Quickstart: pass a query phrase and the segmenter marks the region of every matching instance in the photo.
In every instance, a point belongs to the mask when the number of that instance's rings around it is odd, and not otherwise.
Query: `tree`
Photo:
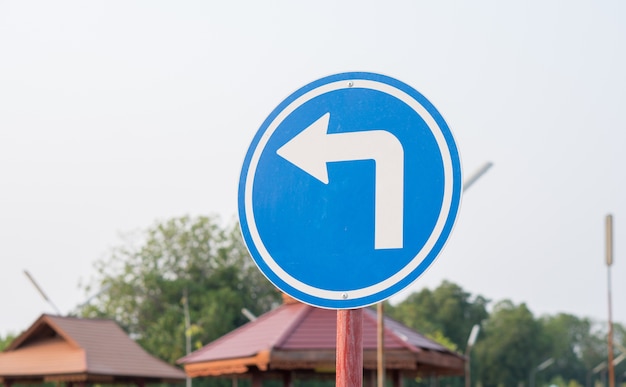
[[[147,351],[171,363],[185,355],[186,334],[193,335],[194,350],[248,321],[240,312],[244,307],[258,314],[265,312],[279,299],[279,293],[262,275],[249,257],[236,226],[221,228],[216,217],[191,217],[185,216],[157,223],[149,229],[127,237],[122,245],[113,249],[108,257],[96,263],[97,277],[85,290],[106,288],[94,304],[87,307],[81,312],[85,317],[112,317]],[[192,327],[187,331],[184,316],[184,305],[187,301]]]
[[[594,324],[595,329],[588,339],[585,346],[582,351],[583,361],[588,370],[588,377],[590,383],[606,380],[608,371],[607,363],[608,359],[608,322]],[[622,352],[620,346],[625,347],[626,331],[623,325],[617,323],[613,323],[614,361]],[[626,377],[626,362],[622,361],[615,366],[614,370],[616,381],[620,386]]]
[[[594,341],[591,336],[592,322],[588,319],[582,319],[569,314],[561,313],[554,316],[545,316],[539,319],[542,329],[544,342],[548,349],[550,356],[556,360],[555,364],[545,372],[547,376],[556,375],[567,381],[575,380],[580,384],[586,384],[587,371],[592,365],[586,366],[583,355],[592,353],[590,346]],[[597,357],[593,359],[589,359],[590,364],[597,364]]]
[[[444,280],[436,289],[432,291],[426,288],[410,295],[403,301],[394,307],[390,305],[385,309],[389,316],[397,320],[454,351],[464,350],[473,325],[478,324],[488,316],[486,309],[488,302],[483,296],[472,297],[470,293],[466,292],[459,286]],[[452,386],[463,386],[463,379],[455,377],[456,378],[446,378],[439,381],[441,385]],[[429,382],[424,380],[417,384],[422,385]]]
[[[471,294],[465,291],[459,286],[445,280],[433,293],[435,305],[437,306],[436,313],[436,317],[443,329],[444,335],[450,338],[460,348],[465,349],[466,344],[473,325],[481,323],[488,315],[486,308],[489,301],[481,296],[478,296],[471,300]]]
[[[434,313],[435,307],[432,292],[430,289],[425,288],[420,291],[410,294],[407,298],[395,306],[391,305],[386,306],[385,310],[389,316],[397,320],[407,326],[425,335],[433,335],[437,332],[443,331],[434,317]]]
[[[0,352],[1,352],[7,348],[16,337],[16,336],[10,333],[8,335],[3,338],[4,337],[0,337]]]
[[[528,381],[531,370],[548,357],[549,347],[541,343],[541,326],[534,318],[532,313],[523,303],[517,306],[507,299],[497,303],[488,319],[484,324],[481,332],[482,340],[477,343],[474,352],[479,365],[476,379],[482,381],[482,385],[486,387],[503,385],[508,386],[515,386]]]
[[[465,292],[460,286],[444,280],[441,285],[434,290],[424,289],[419,292],[410,295],[395,307],[389,307],[389,315],[411,328],[430,337],[444,337],[453,343],[456,349],[464,349],[471,330],[474,324],[480,324],[488,315],[486,308],[488,301],[480,295],[472,299],[471,293]]]

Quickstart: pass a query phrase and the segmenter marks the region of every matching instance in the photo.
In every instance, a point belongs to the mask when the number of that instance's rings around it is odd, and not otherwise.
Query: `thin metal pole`
[[[612,219],[612,215],[606,215],[606,253],[607,273],[608,295],[608,371],[609,387],[615,387],[615,377],[613,360],[614,356],[613,345],[613,334],[612,311],[611,280],[611,266],[613,262],[613,256]]]
[[[61,313],[54,303],[49,299],[42,289],[27,270],[24,270],[24,273],[33,285],[44,299],[47,302],[51,305],[56,312],[58,316],[61,316]]]
[[[470,176],[463,182],[463,192],[469,188],[472,185],[483,175],[493,166],[493,162],[486,162],[485,164]]]
[[[337,310],[337,338],[336,369],[336,387],[361,387],[363,380],[363,355],[362,332],[363,309],[351,309],[349,310]]]
[[[480,324],[475,324],[472,328],[467,342],[465,354],[466,358],[465,369],[465,387],[470,387],[471,383],[471,368],[470,355],[472,348],[474,345],[478,336],[480,329]]]
[[[608,269],[608,282],[609,286],[608,293],[609,320],[608,325],[609,325],[608,334],[608,367],[609,387],[615,387],[615,374],[613,361],[614,357],[613,342],[613,327],[612,316],[611,283],[611,279],[610,266]]]

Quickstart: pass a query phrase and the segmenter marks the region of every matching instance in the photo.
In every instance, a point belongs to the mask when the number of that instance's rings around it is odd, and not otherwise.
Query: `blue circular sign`
[[[242,235],[253,259],[264,275],[282,291],[303,302],[325,308],[342,309],[363,307],[387,299],[410,284],[430,266],[448,239],[459,210],[462,187],[460,160],[453,136],[443,118],[431,103],[415,89],[395,79],[375,73],[351,72],[325,77],[302,87],[287,98],[264,121],[248,149],[240,176],[238,204]]]

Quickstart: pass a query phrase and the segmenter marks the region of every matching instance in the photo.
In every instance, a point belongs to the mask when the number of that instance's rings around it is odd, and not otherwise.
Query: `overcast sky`
[[[25,330],[41,313],[56,313],[22,273],[28,270],[64,315],[89,296],[77,286],[92,279],[94,262],[106,256],[110,248],[124,243],[119,235],[148,227],[160,220],[178,216],[218,214],[226,224],[236,219],[238,178],[247,148],[264,119],[287,95],[315,79],[345,71],[370,71],[392,76],[414,87],[435,105],[455,135],[466,176],[490,160],[495,166],[465,193],[456,226],[444,251],[426,273],[391,300],[398,301],[412,292],[450,280],[474,295],[526,304],[536,316],[564,312],[605,322],[608,316],[604,234],[605,215],[614,214],[615,262],[612,268],[614,321],[626,323],[626,215],[626,3],[622,1],[481,1],[183,1],[0,1],[0,336]]]

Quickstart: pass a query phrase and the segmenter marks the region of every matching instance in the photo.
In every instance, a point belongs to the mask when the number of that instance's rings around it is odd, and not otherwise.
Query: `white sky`
[[[600,320],[607,320],[607,271],[604,261],[604,217],[611,212],[615,219],[615,263],[612,268],[614,321],[626,323],[626,258],[621,247],[626,240],[626,6],[623,1],[516,2],[486,1],[219,1],[0,1],[0,335],[25,329],[42,313],[54,313],[22,272],[27,269],[64,314],[88,297],[77,286],[93,277],[93,262],[106,256],[109,249],[122,243],[119,234],[149,227],[157,220],[184,215],[219,214],[225,222],[235,218],[239,172],[247,147],[263,120],[292,91],[323,76],[346,71],[369,71],[389,75],[413,86],[438,107],[456,137],[466,175],[490,160],[495,166],[466,193],[457,225],[444,252],[422,277],[392,300],[400,300],[412,291],[436,287],[446,278],[470,292],[498,301],[504,299],[526,303],[536,316],[564,312]]]

